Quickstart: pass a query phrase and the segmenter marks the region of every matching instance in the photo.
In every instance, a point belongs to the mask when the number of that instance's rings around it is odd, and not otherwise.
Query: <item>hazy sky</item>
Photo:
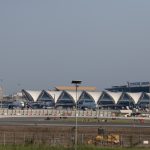
[[[132,82],[137,81],[150,81],[150,0],[123,0],[125,1],[117,0],[44,0],[1,0],[0,3],[0,83],[4,86],[6,93],[12,93],[19,89],[47,89],[59,85],[70,85],[71,79],[79,79],[83,81],[83,85],[95,86],[100,90],[115,85],[123,84],[128,81]]]

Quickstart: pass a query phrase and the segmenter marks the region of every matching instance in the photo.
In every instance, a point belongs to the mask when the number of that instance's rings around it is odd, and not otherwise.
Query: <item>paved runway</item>
[[[75,126],[75,122],[61,119],[57,120],[46,120],[45,118],[39,117],[33,118],[25,117],[21,118],[23,117],[19,117],[17,118],[0,118],[0,125],[19,125],[32,126],[36,125],[37,126],[42,126],[40,125],[45,126]],[[107,122],[83,122],[79,121],[78,124],[78,126],[84,127],[82,126],[89,127],[96,127],[100,126],[119,127],[137,127],[146,128],[150,128],[150,123],[141,123],[143,124],[131,122],[129,123],[125,122],[127,123],[123,123]]]

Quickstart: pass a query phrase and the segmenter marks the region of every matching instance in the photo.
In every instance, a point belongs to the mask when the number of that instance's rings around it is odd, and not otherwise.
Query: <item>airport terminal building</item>
[[[149,107],[150,101],[150,93],[144,92],[124,92],[116,91],[118,92],[106,91],[100,91],[102,92],[97,91],[95,87],[79,87],[76,94],[75,87],[57,87],[53,90],[43,90],[39,91],[27,90],[22,89],[22,95],[23,97],[29,105],[40,105],[44,107],[65,108],[74,108],[77,103],[78,108],[82,109],[87,108],[93,109],[98,108],[122,108],[126,107],[139,108],[145,108]]]
[[[106,90],[114,92],[136,92],[134,93],[139,92],[145,92],[150,93],[150,82],[136,82],[132,83],[128,82],[127,83],[126,85],[118,86],[112,86],[112,88],[107,88]]]

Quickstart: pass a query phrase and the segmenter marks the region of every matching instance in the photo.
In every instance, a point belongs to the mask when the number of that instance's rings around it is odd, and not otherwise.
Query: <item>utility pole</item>
[[[0,98],[1,104],[1,108],[2,110],[2,106],[3,94],[3,86],[2,85],[3,79],[0,79],[1,84],[0,87]]]
[[[76,89],[76,103],[75,107],[76,105],[75,114],[75,150],[77,150],[77,142],[78,138],[77,133],[77,124],[78,126],[77,121],[77,99],[78,101],[77,93],[77,89],[80,83],[81,85],[82,81],[77,80],[73,80],[71,83],[75,85]]]

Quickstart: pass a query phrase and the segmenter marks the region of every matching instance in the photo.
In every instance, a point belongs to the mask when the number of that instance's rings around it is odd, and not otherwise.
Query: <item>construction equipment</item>
[[[102,143],[105,144],[103,143],[108,144],[119,144],[120,142],[120,138],[119,134],[111,133],[105,133],[103,129],[101,129],[99,130],[98,128],[98,135],[92,139],[88,140],[88,144],[93,144],[97,145]]]

